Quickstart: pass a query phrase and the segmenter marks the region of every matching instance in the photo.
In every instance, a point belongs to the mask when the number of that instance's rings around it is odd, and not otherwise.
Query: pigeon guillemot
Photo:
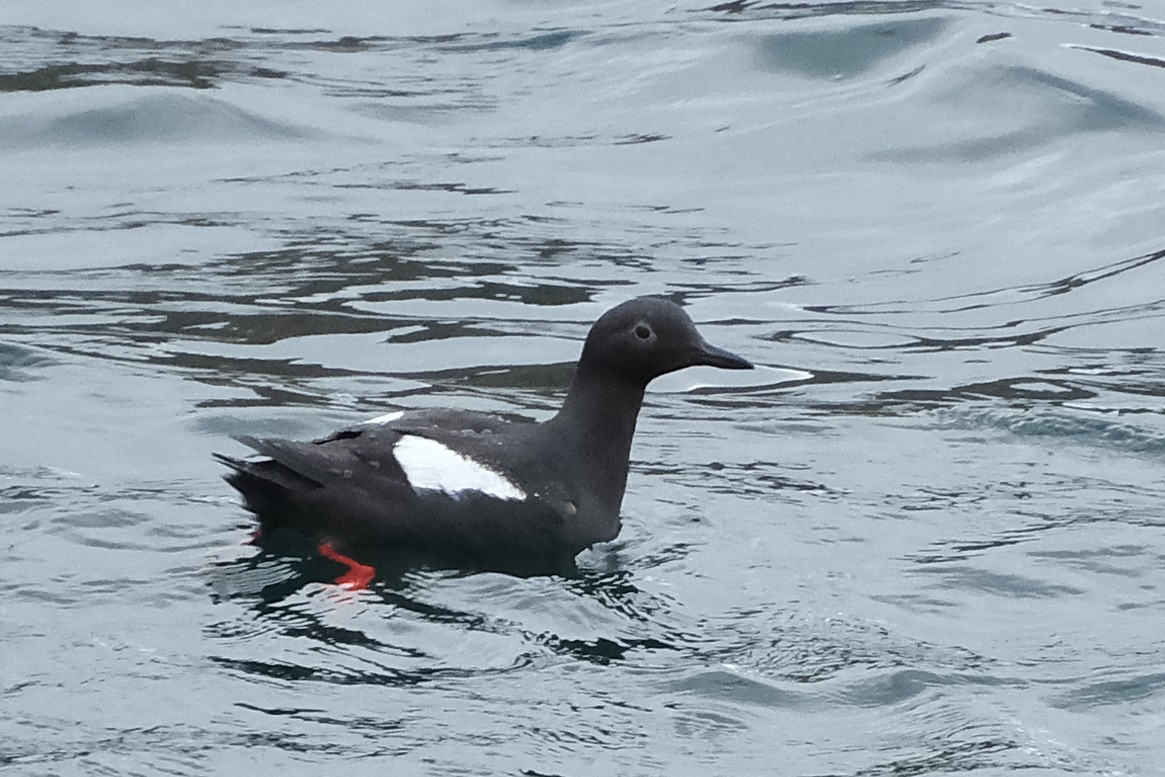
[[[656,377],[690,366],[705,365],[729,369],[751,369],[749,361],[707,343],[680,305],[659,297],[641,297],[618,305],[599,318],[587,336],[569,393],[559,413],[545,422],[514,421],[483,413],[438,409],[390,413],[312,442],[237,437],[265,458],[246,460],[215,454],[232,471],[223,477],[244,496],[245,506],[260,518],[259,538],[289,527],[313,541],[323,555],[350,567],[340,582],[354,588],[366,585],[375,571],[354,559],[387,550],[413,550],[450,560],[499,569],[549,567],[570,561],[587,546],[617,537],[634,429],[647,384]]]

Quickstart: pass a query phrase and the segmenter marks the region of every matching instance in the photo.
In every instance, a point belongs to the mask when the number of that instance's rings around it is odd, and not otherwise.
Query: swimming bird
[[[338,582],[349,587],[364,587],[376,570],[359,560],[384,551],[416,551],[455,563],[502,570],[553,569],[572,561],[582,549],[618,536],[632,439],[647,384],[658,376],[699,364],[728,369],[752,369],[749,361],[706,342],[681,306],[661,297],[640,297],[620,304],[603,314],[588,332],[568,395],[558,413],[545,422],[515,421],[489,414],[449,409],[424,409],[386,414],[315,441],[304,442],[243,436],[235,438],[263,457],[249,460],[214,454],[231,471],[223,477],[242,494],[245,507],[259,517],[258,538],[293,530],[313,541],[323,555],[350,568]]]

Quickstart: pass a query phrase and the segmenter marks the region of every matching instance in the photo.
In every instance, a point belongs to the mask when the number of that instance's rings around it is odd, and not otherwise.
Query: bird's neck
[[[587,484],[602,498],[608,508],[618,512],[626,482],[631,445],[637,419],[644,395],[645,386],[635,381],[614,379],[609,375],[596,376],[581,364],[562,409],[547,425],[553,434],[560,435],[563,443],[577,454],[580,473],[594,478],[595,482]]]

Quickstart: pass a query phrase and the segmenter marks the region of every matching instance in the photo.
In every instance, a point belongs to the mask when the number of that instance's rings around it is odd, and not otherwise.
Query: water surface
[[[350,768],[410,774],[1155,774],[1164,755],[1165,487],[1165,210],[1165,23],[1155,7],[1099,2],[1046,8],[979,2],[440,4],[364,11],[207,2],[181,12],[125,0],[88,15],[71,4],[8,2],[0,19],[0,369],[0,509],[3,513],[0,766],[15,774],[333,773]],[[266,553],[246,544],[251,525],[209,454],[241,452],[235,433],[309,437],[390,409],[446,405],[547,417],[557,408],[589,324],[607,307],[644,292],[681,299],[710,340],[758,363],[753,374],[690,371],[658,381],[641,418],[619,540],[582,553],[578,577],[521,577],[424,568],[393,569],[359,594],[337,590],[327,561]]]

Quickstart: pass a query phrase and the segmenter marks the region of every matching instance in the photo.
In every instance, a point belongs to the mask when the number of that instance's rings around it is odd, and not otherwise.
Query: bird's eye
[[[635,328],[635,333],[638,338],[645,340],[651,337],[652,333],[651,329],[645,324],[640,324]]]

